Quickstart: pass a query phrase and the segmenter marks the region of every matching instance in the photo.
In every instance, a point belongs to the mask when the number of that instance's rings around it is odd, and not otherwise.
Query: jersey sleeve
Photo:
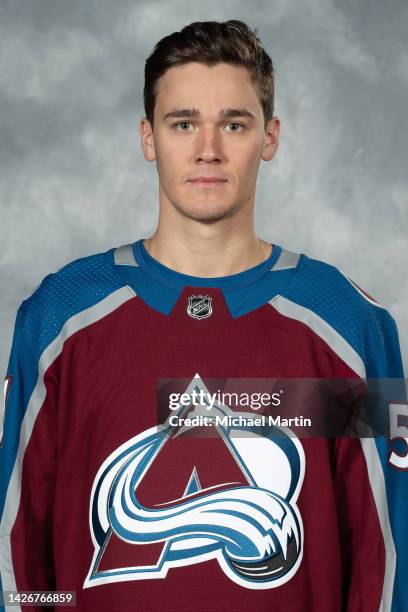
[[[334,490],[338,514],[339,533],[342,551],[343,607],[348,612],[402,612],[408,610],[408,591],[406,580],[408,573],[408,523],[405,518],[408,504],[408,418],[403,367],[396,323],[388,311],[382,307],[371,305],[365,332],[365,352],[361,352],[364,364],[367,394],[356,430],[360,437],[345,437],[337,439],[334,466]]]
[[[54,590],[54,577],[52,547],[52,506],[54,494],[56,439],[55,409],[57,396],[57,386],[55,376],[51,371],[43,371],[40,356],[36,356],[32,337],[30,343],[27,331],[27,302],[23,302],[18,310],[15,322],[12,344],[5,380],[5,398],[0,451],[0,565],[1,591],[25,591]],[[1,610],[20,610],[19,606],[0,605]],[[42,608],[24,606],[24,610],[38,610]]]
[[[374,439],[377,456],[372,458],[372,480],[378,491],[377,505],[379,514],[383,522],[388,563],[384,585],[384,596],[390,603],[389,609],[393,612],[402,612],[408,610],[408,522],[406,518],[408,509],[408,411],[406,385],[400,347],[397,325],[391,314],[385,308],[375,308],[369,327],[367,340],[368,350],[366,362],[366,376],[369,386],[375,378],[378,400],[378,417],[381,435],[376,435]]]

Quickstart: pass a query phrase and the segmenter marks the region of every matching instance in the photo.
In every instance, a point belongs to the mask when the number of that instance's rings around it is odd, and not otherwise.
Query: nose
[[[217,128],[212,126],[202,126],[200,129],[195,143],[196,147],[195,153],[196,161],[203,161],[207,162],[214,161],[220,161],[223,156],[221,139],[220,135],[217,131]]]

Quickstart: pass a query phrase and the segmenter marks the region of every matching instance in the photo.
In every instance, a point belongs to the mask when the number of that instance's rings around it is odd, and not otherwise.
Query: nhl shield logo
[[[187,312],[192,318],[201,319],[209,317],[212,313],[212,307],[211,303],[212,299],[209,295],[195,295],[188,298],[189,302],[187,308]]]

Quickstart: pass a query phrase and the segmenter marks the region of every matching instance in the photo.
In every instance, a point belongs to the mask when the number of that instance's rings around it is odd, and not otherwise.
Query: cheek
[[[189,157],[189,151],[188,146],[184,143],[179,143],[173,141],[169,142],[164,139],[158,141],[155,145],[156,161],[158,169],[162,178],[169,182],[176,182],[177,176],[186,172],[186,168]]]
[[[192,147],[193,143],[192,139],[180,137],[177,137],[177,135],[171,135],[163,134],[158,137],[155,143],[156,150],[159,151],[162,157],[165,155],[170,156],[175,160],[179,157],[185,156]]]
[[[156,146],[156,163],[158,172],[160,176],[160,181],[163,183],[172,184],[177,181],[177,177],[181,172],[185,171],[185,165],[180,158],[180,152],[173,147],[160,146]]]
[[[231,155],[231,162],[235,168],[239,177],[245,180],[247,178],[252,177],[257,175],[261,152],[260,145],[257,143],[252,146],[244,148],[240,150],[236,149]]]

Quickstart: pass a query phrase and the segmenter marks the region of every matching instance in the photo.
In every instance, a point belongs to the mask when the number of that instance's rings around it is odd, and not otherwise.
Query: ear
[[[144,157],[147,161],[152,161],[156,160],[154,143],[153,132],[150,122],[146,117],[141,117],[139,125],[139,130],[141,141],[141,146]]]
[[[278,117],[273,117],[268,123],[265,130],[265,139],[263,147],[261,156],[262,160],[267,161],[271,160],[275,154],[279,144],[280,125],[280,121]]]

